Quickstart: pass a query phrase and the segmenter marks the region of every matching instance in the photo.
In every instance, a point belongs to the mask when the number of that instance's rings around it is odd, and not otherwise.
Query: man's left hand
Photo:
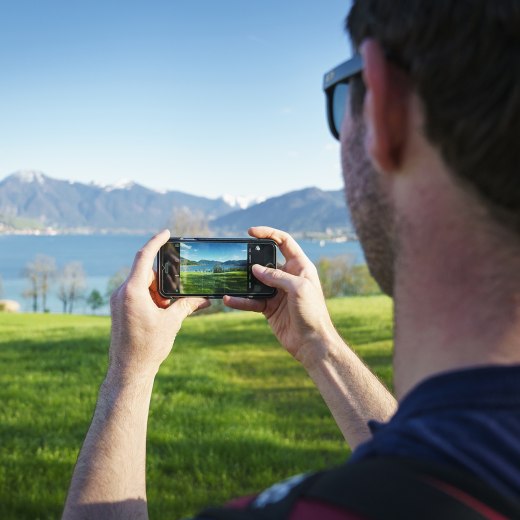
[[[153,264],[160,247],[166,243],[170,235],[167,229],[152,237],[136,255],[129,277],[113,294],[110,300],[112,321],[109,374],[125,378],[139,375],[155,377],[161,363],[166,359],[170,352],[174,341],[184,319],[195,311],[210,305],[209,300],[202,298],[181,298],[172,302],[162,297],[157,291],[157,277],[153,270]]]

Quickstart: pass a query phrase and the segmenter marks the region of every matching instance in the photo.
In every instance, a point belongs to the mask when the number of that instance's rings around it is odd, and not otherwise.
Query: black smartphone
[[[273,240],[250,239],[189,238],[170,238],[168,242],[159,250],[157,261],[158,283],[158,292],[165,298],[196,296],[212,298],[221,298],[225,295],[253,298],[268,298],[276,295],[276,289],[261,283],[252,274],[252,265],[257,264],[275,268],[276,264],[276,244]]]

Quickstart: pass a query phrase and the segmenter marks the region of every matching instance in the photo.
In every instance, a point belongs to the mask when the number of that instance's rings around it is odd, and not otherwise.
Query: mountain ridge
[[[329,232],[331,234],[340,234],[346,231],[352,233],[353,231],[350,215],[346,206],[342,190],[330,191],[324,191],[314,187],[308,187],[277,196],[243,210],[228,213],[216,218],[213,225],[225,233],[235,232],[241,229],[246,229],[253,225],[263,225],[280,228],[292,233],[305,231],[309,233]]]
[[[131,181],[106,186],[56,179],[38,171],[24,170],[9,175],[0,181],[0,233],[18,228],[29,229],[51,229],[57,232],[80,230],[87,232],[119,232],[148,233],[167,226],[172,217],[174,208],[184,208],[195,214],[203,214],[213,234],[226,235],[244,235],[247,228],[259,224],[268,225],[296,233],[322,233],[335,235],[353,232],[351,222],[341,190],[326,191],[313,187],[290,192],[263,200],[259,197],[235,197],[227,195],[214,199],[173,190],[164,192],[156,191]]]

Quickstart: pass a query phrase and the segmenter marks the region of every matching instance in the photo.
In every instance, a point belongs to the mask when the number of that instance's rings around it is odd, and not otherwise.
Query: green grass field
[[[342,462],[350,454],[330,414],[306,373],[277,343],[261,316],[234,312],[190,318],[185,323],[170,357],[161,368],[154,387],[148,431],[147,483],[150,517],[154,519],[181,518],[195,512],[205,505],[221,503],[232,497],[252,493],[288,476]],[[77,455],[91,419],[98,390],[106,368],[110,326],[108,318],[52,315],[0,315],[0,519],[53,519],[59,517]],[[390,358],[392,345],[391,304],[390,299],[381,296],[330,300],[329,306],[339,330],[355,349],[387,384],[391,384]]]
[[[186,294],[210,294],[215,293],[219,294],[242,293],[247,291],[248,274],[247,271],[231,271],[219,273],[207,272],[193,272],[181,270],[180,276],[182,292]]]

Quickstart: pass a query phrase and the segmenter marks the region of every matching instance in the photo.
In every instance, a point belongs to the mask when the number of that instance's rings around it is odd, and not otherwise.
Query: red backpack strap
[[[520,504],[502,495],[479,479],[460,471],[434,463],[390,457],[376,457],[312,475],[293,487],[280,500],[260,505],[254,501],[244,510],[235,510],[222,508],[205,510],[199,518],[218,520],[285,520],[289,519],[296,503],[302,500],[318,501],[343,510],[348,513],[376,520],[497,520],[520,519]]]
[[[267,520],[288,519],[295,504],[300,498],[304,497],[306,492],[321,475],[324,472],[320,472],[300,477],[294,477],[285,481],[278,483],[261,493],[254,499],[244,509],[224,508],[209,508],[201,512],[196,518],[202,520]]]

